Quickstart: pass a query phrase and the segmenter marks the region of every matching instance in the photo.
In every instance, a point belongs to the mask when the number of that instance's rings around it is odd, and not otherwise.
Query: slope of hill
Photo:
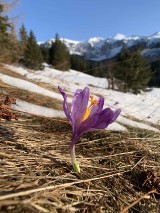
[[[159,116],[160,90],[155,88],[151,91],[139,95],[127,94],[107,89],[107,80],[85,75],[72,70],[68,72],[63,72],[46,67],[44,71],[38,71],[34,72],[19,66],[6,65],[0,68],[0,96],[1,102],[6,95],[17,98],[16,105],[11,106],[18,111],[12,111],[17,114],[18,120],[7,121],[5,120],[0,120],[0,186],[1,190],[0,197],[0,212],[11,213],[24,213],[28,212],[37,213],[43,212],[68,213],[99,213],[107,212],[114,213],[116,212],[123,213],[128,211],[133,212],[159,212],[160,190],[160,175],[159,171],[160,159]],[[117,122],[112,125],[104,131],[97,131],[85,134],[80,139],[76,145],[76,149],[77,159],[80,164],[81,170],[80,174],[73,173],[69,153],[69,147],[72,131],[70,125],[67,123],[62,110],[62,99],[57,89],[58,84],[66,91],[68,98],[68,102],[72,101],[73,94],[76,89],[88,86],[95,97],[101,96],[105,97],[105,107],[109,106],[115,109],[122,108],[122,113]]]
[[[160,89],[152,89],[152,91],[137,95],[126,93],[122,93],[117,91],[107,90],[108,83],[106,79],[102,78],[98,78],[82,73],[72,70],[65,72],[57,70],[47,67],[42,71],[37,71],[33,72],[21,67],[6,65],[7,68],[11,70],[15,73],[21,74],[27,80],[23,80],[2,74],[0,74],[0,78],[3,82],[19,88],[24,90],[36,93],[53,98],[58,101],[62,101],[62,97],[58,92],[57,87],[61,86],[71,97],[76,89],[86,87],[84,86],[89,86],[93,95],[98,96],[102,96],[106,99],[105,106],[109,106],[113,108],[117,108],[117,107],[122,109],[122,113],[118,120],[119,124],[113,124],[108,128],[115,129],[120,129],[120,123],[124,131],[123,123],[132,126],[136,126],[141,128],[150,129],[157,131],[153,126],[155,125],[159,125],[160,119],[159,115],[160,113],[160,98],[158,94],[160,93]],[[36,84],[38,83],[42,83],[49,86],[54,88],[54,91],[49,90],[41,87]],[[71,98],[69,96],[69,102],[71,102]],[[118,104],[114,105],[117,101]],[[26,99],[22,101],[27,101]],[[124,116],[126,117],[124,120]]]

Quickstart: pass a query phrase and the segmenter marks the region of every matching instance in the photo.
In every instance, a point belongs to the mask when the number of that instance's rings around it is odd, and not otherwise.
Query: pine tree
[[[3,6],[4,5],[0,4],[0,56],[2,59],[4,55],[4,57],[8,56],[8,49],[10,45],[10,40],[8,31],[9,27],[11,30],[11,26],[8,22],[8,17],[3,15]]]
[[[59,38],[58,34],[56,34],[55,38],[55,42],[52,42],[52,43],[49,53],[49,61],[52,66],[60,70],[66,71],[64,70],[69,70],[70,66],[70,61],[69,52],[68,54],[67,49],[65,45]]]
[[[12,1],[11,4],[5,3],[5,1],[1,1],[0,6],[0,60],[4,62],[16,62],[19,57],[19,48],[17,38],[15,32],[14,26],[12,22],[10,21],[9,20],[7,15],[4,15],[4,8],[11,7],[12,7]]]
[[[24,52],[27,46],[28,41],[28,37],[26,29],[24,25],[23,23],[19,30],[19,40],[20,44],[21,56],[25,55],[24,54]]]
[[[8,18],[7,16],[3,16],[3,6],[4,5],[0,4],[0,44],[4,44],[3,40],[4,41],[7,41],[8,37],[8,33],[7,31],[9,27],[11,27],[9,23],[8,22]]]
[[[42,55],[39,45],[37,43],[35,35],[34,35],[33,31],[30,31],[27,44],[24,54],[24,62],[25,66],[31,69],[37,70],[42,68]]]
[[[84,57],[77,55],[72,55],[70,56],[71,64],[71,69],[73,69],[79,71],[84,72],[89,69],[89,65],[86,60],[85,58],[84,60]]]
[[[49,61],[49,48],[42,45],[40,45],[40,48],[42,53],[43,61],[47,63],[47,64],[51,63]]]
[[[157,60],[152,62],[151,65],[152,73],[152,77],[150,82],[150,86],[155,86],[153,87],[157,86],[155,87],[160,87],[160,59]]]
[[[136,93],[145,88],[149,82],[151,78],[151,70],[149,65],[147,62],[137,51],[131,52],[129,50],[125,49],[123,49],[118,59],[118,63],[114,66],[113,67],[113,73],[114,77],[115,77],[123,82],[123,91],[126,92],[130,90],[131,90]]]

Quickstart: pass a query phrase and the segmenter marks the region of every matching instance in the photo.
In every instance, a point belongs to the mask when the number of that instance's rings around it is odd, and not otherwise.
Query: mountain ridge
[[[119,54],[122,48],[124,47],[131,48],[137,45],[138,47],[138,45],[143,47],[142,55],[152,60],[152,57],[154,60],[155,54],[157,58],[158,57],[160,56],[160,32],[157,32],[153,34],[148,36],[142,36],[136,35],[128,36],[119,33],[112,37],[111,38],[93,37],[85,41],[78,41],[62,38],[59,39],[64,42],[65,46],[66,45],[69,52],[71,54],[79,55],[84,57],[88,60],[99,61],[113,58],[114,57],[118,54]],[[54,42],[54,39],[49,39],[49,40],[45,42],[41,42],[40,45],[47,47],[47,48],[51,46],[52,42]],[[157,55],[158,52],[158,56]]]

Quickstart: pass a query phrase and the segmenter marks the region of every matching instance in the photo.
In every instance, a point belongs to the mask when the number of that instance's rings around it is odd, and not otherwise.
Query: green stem
[[[80,169],[79,165],[76,161],[75,150],[75,144],[72,149],[70,151],[71,160],[74,170],[76,173],[80,173]]]

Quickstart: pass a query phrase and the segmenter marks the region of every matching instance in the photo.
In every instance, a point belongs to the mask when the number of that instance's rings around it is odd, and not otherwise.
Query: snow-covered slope
[[[54,69],[47,67],[42,71],[34,71],[28,70],[18,66],[4,65],[9,69],[27,78],[24,80],[16,78],[3,74],[0,74],[0,80],[10,85],[36,93],[37,93],[37,98],[39,94],[53,98],[62,101],[62,98],[57,89],[57,92],[50,91],[49,89],[44,89],[36,83],[42,82],[57,88],[58,85],[62,87],[66,92],[71,97],[77,88],[83,88],[87,85],[90,89],[92,94],[96,96],[96,97],[101,96],[105,98],[105,107],[109,106],[114,109],[121,108],[122,112],[116,123],[112,124],[108,129],[116,130],[121,131],[127,131],[126,125],[144,129],[149,129],[155,131],[159,131],[158,129],[153,127],[152,124],[157,124],[157,126],[160,126],[160,89],[156,88],[152,89],[150,92],[146,92],[138,95],[109,90],[107,88],[107,79],[102,78],[98,78],[85,74],[72,70],[64,72]],[[31,104],[20,100],[21,97],[19,97],[17,108],[19,110],[26,111],[29,109],[30,113],[34,113],[50,117],[64,117],[64,112],[58,112],[57,109],[49,109]],[[73,98],[69,97],[68,100],[71,104],[72,99]]]
[[[83,56],[90,60],[98,61],[106,59],[109,59],[116,56],[121,50],[124,45],[129,48],[135,45],[142,45],[144,46],[144,50],[147,49],[152,51],[147,51],[147,57],[154,57],[155,53],[154,54],[155,50],[157,55],[157,50],[155,49],[160,48],[159,42],[160,44],[160,32],[158,32],[154,34],[149,36],[140,36],[136,35],[130,36],[126,36],[122,34],[118,34],[111,38],[105,38],[97,37],[88,39],[90,40],[84,41],[74,41],[67,39],[61,39],[65,44],[67,47],[70,54],[75,54]],[[49,40],[39,45],[45,45],[43,46],[49,47],[54,39]],[[143,55],[146,56],[146,54]],[[160,52],[159,50],[158,53]]]

